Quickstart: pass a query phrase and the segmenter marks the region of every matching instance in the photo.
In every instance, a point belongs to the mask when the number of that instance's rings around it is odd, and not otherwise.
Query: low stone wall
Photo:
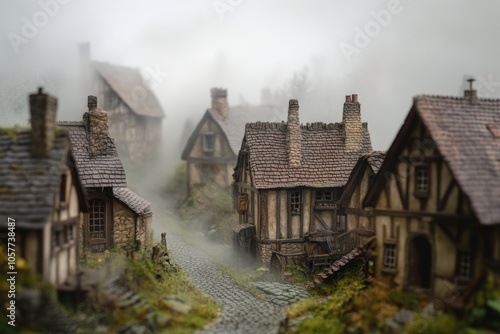
[[[289,254],[300,253],[304,252],[304,242],[297,242],[289,243],[283,242],[278,245],[277,243],[267,243],[257,242],[256,248],[256,252],[257,260],[264,266],[269,267],[272,254],[273,251],[277,251],[284,254]]]

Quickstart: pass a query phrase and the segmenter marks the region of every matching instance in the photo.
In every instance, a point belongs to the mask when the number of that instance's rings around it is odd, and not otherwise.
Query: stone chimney
[[[93,156],[106,155],[108,152],[109,133],[108,128],[108,114],[97,107],[97,96],[88,96],[88,106],[89,112],[84,114],[83,118],[87,131],[89,142],[89,153]]]
[[[215,111],[224,119],[228,116],[229,110],[229,108],[227,98],[227,89],[217,88],[212,88],[211,91],[212,104],[212,108],[211,109]]]
[[[30,94],[29,99],[30,105],[31,123],[32,129],[31,148],[33,156],[38,157],[46,157],[53,145],[55,137],[56,120],[57,100],[56,98],[44,93],[41,86],[36,94]]]
[[[301,141],[302,137],[301,134],[301,130],[299,118],[299,107],[298,100],[294,99],[290,99],[289,102],[287,129],[286,137],[287,151],[289,167],[296,168],[301,167]]]
[[[345,150],[349,152],[352,151],[358,151],[362,149],[363,141],[363,128],[361,120],[360,105],[357,94],[346,95],[345,102],[343,108],[343,120],[342,120],[344,132],[344,140]]]
[[[469,83],[469,90],[464,90],[464,98],[470,102],[472,104],[477,102],[477,91],[473,89],[473,81],[474,83],[475,79],[471,78],[467,80]]]

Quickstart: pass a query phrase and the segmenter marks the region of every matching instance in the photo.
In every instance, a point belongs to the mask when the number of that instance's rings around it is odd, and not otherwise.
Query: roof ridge
[[[459,100],[468,101],[466,97],[461,96],[441,95],[424,94],[420,94],[415,96],[414,95],[414,99],[427,98],[444,99]],[[500,102],[500,98],[487,98],[479,97],[478,96],[477,101]]]

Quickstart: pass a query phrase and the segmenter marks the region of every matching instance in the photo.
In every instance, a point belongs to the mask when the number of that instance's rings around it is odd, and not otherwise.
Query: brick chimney
[[[89,112],[84,114],[83,118],[87,131],[89,142],[89,153],[93,156],[106,155],[108,151],[109,132],[108,129],[108,114],[97,107],[97,96],[88,96],[88,106]]]
[[[469,83],[469,90],[464,90],[464,98],[470,102],[472,104],[477,102],[477,91],[473,89],[473,81],[474,83],[475,79],[471,78],[467,80]]]
[[[211,91],[212,104],[212,108],[211,109],[215,111],[224,119],[228,116],[229,108],[227,98],[227,89],[217,88],[212,88]]]
[[[301,131],[299,117],[299,107],[298,100],[294,99],[290,99],[289,102],[287,129],[286,137],[287,151],[289,167],[296,168],[301,167],[301,138],[302,140]]]
[[[346,95],[345,102],[343,108],[343,120],[342,120],[344,132],[344,143],[346,151],[357,151],[362,149],[363,141],[363,128],[361,120],[360,105],[357,94]]]
[[[32,132],[32,141],[31,148],[33,156],[38,157],[46,157],[53,145],[55,137],[56,118],[57,102],[56,98],[44,93],[42,88],[40,87],[37,93],[29,96],[31,120]]]

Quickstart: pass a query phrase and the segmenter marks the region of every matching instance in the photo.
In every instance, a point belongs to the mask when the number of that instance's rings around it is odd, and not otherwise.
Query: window
[[[395,270],[396,268],[396,244],[392,242],[385,242],[384,244],[383,265],[384,269],[389,270]]]
[[[471,276],[472,271],[471,268],[471,255],[469,252],[459,251],[457,255],[458,259],[457,260],[457,276],[460,278],[465,279],[469,279]]]
[[[103,106],[105,110],[110,110],[116,108],[116,106],[119,104],[119,100],[115,93],[110,89],[104,93],[104,106]]]
[[[291,191],[290,194],[290,209],[292,214],[297,215],[301,213],[301,191]]]
[[[213,133],[204,133],[202,136],[202,148],[203,152],[208,153],[213,153],[215,148],[215,134]]]
[[[415,194],[418,196],[427,196],[429,192],[429,170],[428,166],[420,166],[415,168]]]
[[[336,230],[339,231],[345,231],[346,229],[346,216],[345,209],[343,208],[339,208],[337,209],[336,222]]]
[[[316,190],[315,195],[315,200],[318,202],[333,202],[335,199],[335,194],[332,188],[327,190]]]
[[[96,239],[106,239],[106,231],[105,216],[106,212],[105,208],[106,204],[104,200],[98,199],[92,199],[90,202],[89,225],[89,240]]]
[[[68,228],[68,237],[69,241],[73,241],[75,238],[75,232],[74,225],[69,225]]]

